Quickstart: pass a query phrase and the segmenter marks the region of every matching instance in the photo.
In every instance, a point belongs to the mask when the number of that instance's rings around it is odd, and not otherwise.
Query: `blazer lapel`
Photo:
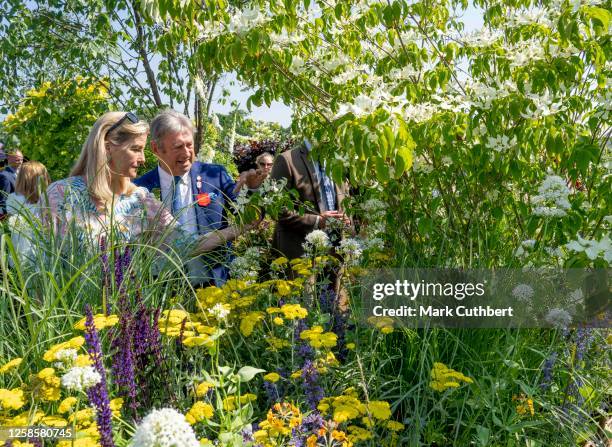
[[[300,155],[310,179],[313,186],[313,190],[318,208],[318,212],[319,211],[323,210],[320,187],[319,182],[319,178],[317,174],[313,163],[308,156],[308,152],[304,145],[300,149]]]
[[[191,182],[192,200],[193,205],[195,212],[197,225],[198,229],[198,233],[201,234],[201,231],[207,226],[208,222],[206,215],[202,207],[197,205],[197,196],[200,192],[197,186],[197,178],[201,171],[197,162],[194,162],[191,168],[190,173]]]

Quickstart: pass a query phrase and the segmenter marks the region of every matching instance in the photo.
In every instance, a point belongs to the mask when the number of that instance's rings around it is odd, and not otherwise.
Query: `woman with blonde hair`
[[[32,261],[34,257],[34,250],[32,242],[32,228],[40,225],[39,216],[40,211],[38,203],[41,192],[44,192],[50,182],[49,176],[46,168],[41,162],[31,161],[22,165],[17,176],[15,186],[15,192],[8,195],[6,202],[6,209],[9,217],[8,224],[11,231],[11,239],[14,250],[21,263],[25,261]],[[9,264],[12,268],[15,264],[13,258],[9,256]]]
[[[47,201],[45,209],[49,210],[54,221],[61,232],[65,231],[68,222],[76,222],[78,227],[82,229],[94,247],[98,246],[102,236],[106,237],[112,232],[127,242],[145,234],[153,239],[174,246],[180,253],[192,256],[208,251],[238,236],[245,227],[232,226],[198,237],[181,229],[168,209],[146,189],[133,184],[132,179],[136,178],[138,168],[145,163],[144,151],[149,129],[147,123],[139,120],[135,113],[109,112],[98,119],[93,126],[83,147],[79,158],[71,172],[71,176],[51,184],[41,201]]]
[[[41,192],[45,191],[50,182],[50,178],[46,168],[42,163],[35,161],[30,161],[23,164],[17,176],[14,193],[8,195],[6,205],[8,215],[18,214],[22,208],[26,208],[31,212],[36,212],[39,199]]]

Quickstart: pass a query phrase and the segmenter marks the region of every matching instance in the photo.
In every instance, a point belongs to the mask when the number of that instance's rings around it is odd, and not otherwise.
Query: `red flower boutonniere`
[[[207,193],[201,193],[196,196],[197,200],[197,204],[204,207],[209,205],[211,202],[211,198],[209,194]]]

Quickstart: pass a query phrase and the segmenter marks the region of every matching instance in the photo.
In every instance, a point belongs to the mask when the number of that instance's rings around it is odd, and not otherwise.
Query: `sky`
[[[231,105],[232,101],[236,101],[240,104],[240,108],[246,110],[246,103],[249,96],[254,93],[254,90],[246,89],[236,78],[236,74],[230,73],[225,76],[222,80],[215,96],[215,101],[211,107],[212,113],[229,113],[232,109]],[[284,127],[289,127],[291,124],[291,109],[286,105],[280,102],[273,102],[270,107],[265,106],[254,108],[250,116],[251,118],[264,121],[270,121],[279,123]],[[469,32],[481,28],[483,23],[482,15],[482,11],[470,6],[465,12],[463,19],[465,26],[465,32]],[[225,105],[220,103],[221,95],[224,86],[231,93]]]

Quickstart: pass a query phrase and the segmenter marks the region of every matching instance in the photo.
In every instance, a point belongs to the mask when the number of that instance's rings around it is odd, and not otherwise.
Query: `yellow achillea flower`
[[[368,410],[373,417],[380,420],[388,420],[391,416],[391,412],[389,403],[385,401],[372,401],[367,404]]]
[[[271,262],[271,265],[274,267],[280,267],[284,266],[288,264],[288,259],[284,257],[279,257]]]
[[[77,398],[75,397],[67,397],[59,404],[58,411],[61,414],[67,413],[67,412],[71,411],[74,406],[75,406],[77,402]]]
[[[280,317],[277,317],[273,318],[273,323],[276,325],[280,326],[284,324],[284,320]]]
[[[96,314],[93,318],[95,329],[100,330],[116,325],[119,320],[119,316],[115,315]],[[85,330],[86,317],[84,317],[80,320],[74,326],[74,330]]]
[[[291,295],[291,287],[290,282],[283,280],[278,280],[276,283],[276,287],[277,293],[279,296],[284,297]]]
[[[281,311],[284,315],[286,319],[303,319],[308,315],[308,311],[304,308],[298,304],[286,304],[281,307]]]
[[[214,384],[210,383],[211,382],[204,381],[196,386],[195,393],[198,398],[201,397],[205,396],[211,388],[214,388]]]
[[[93,363],[89,355],[87,354],[82,354],[78,355],[75,361],[74,365],[77,366],[81,367],[93,365]]]
[[[221,302],[222,304],[225,300],[225,292],[221,288],[214,286],[210,286],[202,289],[198,289],[196,294],[197,296],[197,300],[201,307],[205,309],[211,307],[215,304]]]
[[[63,427],[67,426],[68,422],[65,419],[58,416],[45,416],[40,420],[41,425],[53,427]]]
[[[56,447],[99,447],[98,439],[87,436],[83,437],[80,437],[74,440],[62,440],[57,443]],[[78,432],[77,435],[78,437]]]
[[[202,335],[196,336],[185,337],[182,342],[185,346],[189,347],[193,347],[204,346],[209,348],[214,346],[214,341],[207,335]]]
[[[392,431],[399,432],[397,431],[401,431],[405,428],[404,424],[400,423],[401,422],[393,421],[391,420],[386,423],[386,428],[387,428]]]
[[[439,362],[435,362],[431,372],[431,378],[430,387],[435,390],[440,392],[450,388],[456,388],[460,386],[459,382],[472,383],[473,380],[459,372],[454,370]]]
[[[240,324],[240,331],[243,336],[247,337],[251,335],[254,330],[256,324],[264,318],[264,313],[259,311],[255,311],[247,314],[241,319]]]
[[[263,379],[266,381],[273,383],[278,382],[276,381],[280,380],[280,376],[278,373],[272,372],[263,376]]]
[[[57,401],[60,397],[60,378],[55,375],[55,368],[45,368],[32,377],[31,384],[36,396],[37,397],[44,401]]]
[[[161,313],[158,324],[160,328],[168,326],[181,326],[184,320],[190,321],[192,319],[189,313],[181,309],[172,309],[168,310],[165,310]]]
[[[91,425],[94,420],[96,416],[95,409],[90,407],[80,410],[70,415],[68,419],[69,423],[76,423],[80,427],[87,427]]]
[[[371,431],[355,425],[348,426],[349,435],[348,437],[350,441],[355,443],[361,441],[366,441],[372,439],[373,435]]]
[[[24,395],[23,390],[17,388],[9,390],[2,388],[0,391],[0,409],[5,410],[17,410],[21,408],[25,405]]]
[[[39,410],[38,410],[32,414],[28,411],[23,412],[6,422],[4,425],[13,427],[20,426],[24,426],[33,425],[40,421],[45,415],[45,413]]]
[[[273,351],[277,351],[283,348],[291,346],[291,342],[288,340],[281,339],[277,337],[268,337],[264,340],[269,344],[270,347],[266,349]]]
[[[3,374],[18,367],[22,362],[24,360],[21,358],[16,358],[11,360],[5,364],[1,367],[0,368],[0,374]]]
[[[114,417],[120,417],[121,415],[121,410],[123,406],[124,402],[124,398],[114,398],[116,399],[112,399],[109,403],[109,406]]]
[[[214,414],[214,410],[212,405],[201,401],[197,401],[185,415],[186,420],[190,425],[194,425],[199,422],[212,418]]]
[[[300,338],[304,340],[308,340],[309,344],[313,347],[318,349],[322,347],[329,348],[336,346],[337,340],[337,335],[332,332],[323,332],[323,328],[320,326],[315,326],[311,329],[308,329],[301,332]]]
[[[528,412],[532,417],[535,414],[533,402],[532,398],[527,398],[524,394],[519,396],[513,396],[512,401],[519,401],[519,403],[516,407],[517,414],[522,415],[526,415]]]

